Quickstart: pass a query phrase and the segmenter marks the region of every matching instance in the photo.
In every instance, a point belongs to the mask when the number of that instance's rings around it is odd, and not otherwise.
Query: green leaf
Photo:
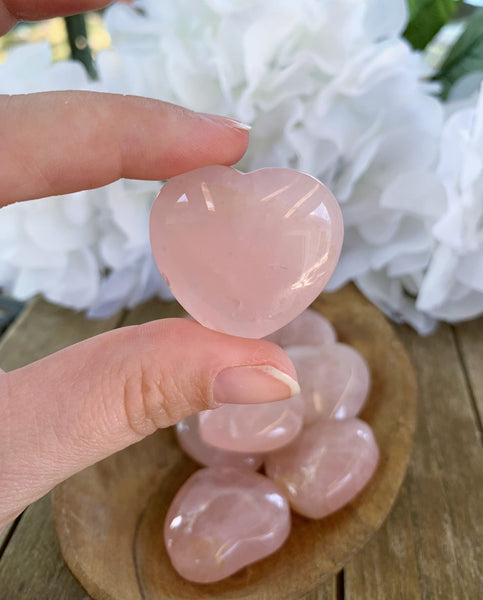
[[[409,22],[403,35],[411,44],[416,49],[420,50],[424,49],[427,45],[444,25],[449,21],[461,3],[461,0],[407,0],[410,14]]]
[[[443,85],[441,96],[445,99],[454,83],[464,75],[477,71],[483,71],[483,8],[474,12],[462,34],[450,50],[439,71],[434,78],[441,81]]]

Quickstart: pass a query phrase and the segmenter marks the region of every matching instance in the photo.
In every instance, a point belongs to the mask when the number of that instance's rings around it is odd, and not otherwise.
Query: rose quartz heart
[[[366,485],[374,474],[379,458],[379,450],[371,429],[366,423],[355,418],[343,420],[320,420],[304,429],[294,442],[275,452],[268,454],[265,460],[265,472],[276,483],[287,497],[294,511],[310,518],[319,519],[341,508],[352,500]]]
[[[285,326],[265,338],[279,345],[284,348],[291,346],[320,346],[326,344],[331,344],[336,342],[336,333],[331,323],[317,312],[311,309],[307,309],[292,321]]]
[[[296,369],[302,397],[304,401],[304,424],[312,423],[318,418],[323,417],[341,419],[356,416],[362,409],[368,396],[370,385],[370,371],[363,357],[353,347],[339,343],[317,347],[294,346],[285,349]]]
[[[199,463],[205,466],[230,466],[258,470],[261,466],[263,462],[263,455],[259,454],[247,454],[239,452],[232,452],[213,447],[203,442],[199,433],[199,424],[198,415],[191,415],[177,424],[176,429],[177,440],[183,451],[194,460]]]
[[[201,469],[193,474],[177,493],[168,511],[164,529],[165,544],[173,566],[180,575],[193,582],[204,583],[217,581],[227,577],[244,567],[273,553],[285,542],[290,530],[290,512],[287,502],[278,489],[268,478],[248,470],[229,467]]]
[[[172,178],[163,187],[153,205],[150,218],[150,238],[155,261],[171,291],[187,311],[204,326],[233,335],[260,338],[279,329],[303,311],[320,293],[332,274],[339,258],[343,236],[342,216],[338,204],[329,190],[321,183],[310,176],[291,169],[269,168],[243,174],[230,167],[210,165]]]
[[[303,420],[303,400],[298,396],[290,399],[267,403],[255,404],[227,404],[217,409],[205,411],[199,414],[199,420],[200,436],[204,442],[215,447],[236,452],[250,452],[263,453],[279,448],[292,441],[301,431]]]

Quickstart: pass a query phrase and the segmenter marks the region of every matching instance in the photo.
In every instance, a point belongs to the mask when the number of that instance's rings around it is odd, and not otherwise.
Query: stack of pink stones
[[[291,358],[297,371],[301,394],[291,399],[264,404],[228,405],[192,416],[182,421],[176,428],[179,444],[190,457],[205,467],[194,473],[179,490],[170,507],[166,518],[164,536],[168,553],[175,570],[188,581],[207,583],[224,579],[242,568],[275,552],[287,540],[291,525],[290,510],[311,519],[322,519],[351,502],[370,480],[378,465],[379,451],[370,426],[357,418],[368,396],[370,385],[370,373],[364,360],[354,348],[338,342],[332,325],[318,313],[308,309],[289,324],[266,338],[282,346]]]

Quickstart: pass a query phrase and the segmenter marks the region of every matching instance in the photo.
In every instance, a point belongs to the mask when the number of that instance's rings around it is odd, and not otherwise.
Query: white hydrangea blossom
[[[434,249],[418,294],[416,306],[419,310],[428,312],[436,318],[452,321],[473,317],[483,312],[483,85],[474,105],[455,111],[448,119],[443,129],[440,156],[437,172],[444,186],[444,195],[440,204],[440,212],[432,228]]]
[[[0,94],[21,94],[46,91],[76,89],[87,89],[90,84],[84,68],[78,61],[64,61],[53,64],[50,46],[46,41],[41,43],[20,45],[10,50],[5,63],[0,65]]]
[[[108,316],[125,305],[131,307],[156,294],[166,298],[172,297],[154,264],[148,241],[148,218],[150,205],[159,190],[160,182],[132,182],[123,180],[99,189],[7,206],[0,211],[0,287],[21,301],[40,293],[52,302],[76,309],[89,309],[88,315],[97,318]],[[52,64],[50,46],[46,44],[20,46],[11,51],[5,64],[0,66],[0,93],[27,93],[37,91],[72,89],[102,89],[102,87],[89,81],[83,67],[78,62],[68,61]]]
[[[483,90],[468,101],[450,103],[447,108],[448,115],[443,126],[437,164],[433,170],[413,170],[399,176],[395,183],[385,191],[390,199],[383,202],[384,208],[396,211],[404,222],[414,222],[401,236],[390,236],[382,251],[388,259],[379,264],[375,261],[376,250],[359,240],[354,244],[353,253],[362,251],[371,267],[354,278],[364,293],[396,320],[409,322],[422,333],[429,333],[439,319],[454,322],[475,317],[483,312]]]
[[[96,208],[89,202],[85,191],[80,193],[17,204],[0,209],[0,281],[3,288],[17,298],[26,299],[40,292],[52,302],[79,308],[86,308],[96,299],[99,290],[100,276],[95,248],[99,231],[97,227]]]
[[[100,278],[96,249],[99,232],[95,200],[85,192],[16,204],[0,209],[0,286],[15,297],[23,300],[40,293],[53,302],[79,308],[88,307],[98,295]],[[75,88],[86,89],[89,84],[84,68],[78,62],[66,61],[53,65],[49,43],[20,46],[10,51],[7,62],[0,66],[0,93],[15,94]]]
[[[148,227],[150,207],[160,188],[159,182],[149,182],[120,180],[97,191],[99,195],[99,204],[102,208],[98,221],[101,233],[98,237],[98,250],[99,264],[108,270],[108,275],[102,279],[98,295],[95,302],[90,303],[89,317],[103,318],[124,307],[132,307],[155,295],[165,299],[172,299],[172,295],[163,280],[154,262],[148,239]]]
[[[238,167],[245,171],[267,166],[290,166],[312,174],[332,188],[343,209],[346,231],[342,258],[330,285],[331,290],[353,279],[364,293],[395,319],[408,321],[421,332],[429,332],[437,319],[459,320],[483,312],[481,215],[482,103],[455,107],[444,123],[443,105],[434,97],[435,85],[429,83],[430,69],[421,57],[400,37],[407,21],[405,0],[242,0],[179,0],[175,3],[144,0],[131,5],[117,4],[106,10],[105,21],[112,38],[112,49],[98,56],[99,82],[93,85],[70,76],[70,86],[141,95],[171,101],[198,111],[227,114],[253,125],[249,150]],[[149,249],[147,222],[150,204],[160,184],[122,181],[84,194],[91,211],[79,234],[80,248],[57,248],[57,254],[67,257],[63,265],[48,264],[60,278],[42,279],[40,264],[26,272],[11,258],[25,246],[38,244],[37,237],[23,227],[12,229],[8,244],[0,234],[0,283],[19,296],[40,291],[55,301],[79,308],[90,307],[90,315],[103,316],[125,305],[131,306],[152,294],[169,294],[154,266]],[[23,84],[8,92],[28,91],[29,82],[37,89],[56,88],[54,69],[70,69],[70,63],[33,69],[15,57],[2,84],[6,89],[24,72]],[[96,285],[86,284],[85,294],[69,292],[79,287],[80,259],[71,268],[70,253],[82,250],[94,260],[90,265],[97,274]],[[42,201],[45,212],[52,213],[53,227],[62,227],[67,197]],[[0,213],[0,231],[11,220],[26,206]]]

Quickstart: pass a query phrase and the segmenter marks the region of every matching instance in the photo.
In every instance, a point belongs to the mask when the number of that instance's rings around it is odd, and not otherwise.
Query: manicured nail
[[[216,404],[234,403],[247,404],[275,401],[289,398],[300,393],[299,384],[287,374],[269,365],[260,366],[242,366],[226,368],[216,375],[213,385],[213,399]]]
[[[223,117],[223,120],[229,125],[235,128],[246,131],[250,131],[252,128],[252,126],[246,123],[244,123],[235,119],[230,118],[226,117]]]
[[[245,131],[249,131],[252,129],[251,125],[242,122],[232,118],[219,115],[204,113],[197,113],[198,115],[211,121],[218,123],[222,125],[228,126]]]

